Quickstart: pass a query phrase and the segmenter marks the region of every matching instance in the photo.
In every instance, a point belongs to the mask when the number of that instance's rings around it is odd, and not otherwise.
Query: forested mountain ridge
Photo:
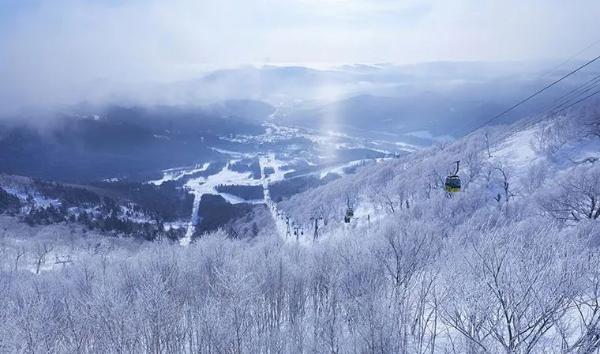
[[[598,251],[600,182],[600,119],[598,103],[560,115],[540,117],[508,127],[485,128],[457,141],[361,168],[357,172],[292,197],[277,206],[305,229],[298,242],[275,229],[262,231],[252,240],[236,240],[219,231],[202,236],[186,247],[170,242],[138,243],[128,239],[69,236],[20,241],[17,235],[3,235],[0,251],[0,297],[6,301],[0,309],[0,323],[0,347],[7,351],[93,352],[374,353],[570,353],[595,353],[600,347],[600,255]],[[452,171],[455,160],[460,160],[463,191],[450,195],[443,190],[444,178]],[[347,225],[342,221],[349,201],[356,217]],[[311,227],[320,216],[318,238],[314,241]],[[55,255],[56,263],[44,259]]]
[[[78,224],[89,230],[96,230],[108,236],[127,236],[150,241],[163,238],[167,238],[175,240],[183,236],[182,219],[187,218],[192,209],[192,196],[172,183],[159,186],[129,182],[97,183],[93,185],[83,185],[65,184],[26,177],[0,174],[0,212],[9,215],[30,226],[39,225],[46,226],[56,224]]]

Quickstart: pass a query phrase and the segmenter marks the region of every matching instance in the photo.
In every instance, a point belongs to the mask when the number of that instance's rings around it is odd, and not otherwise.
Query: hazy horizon
[[[242,67],[246,65],[295,65],[324,68],[342,64],[385,63],[400,65],[434,62],[518,63],[548,60],[559,62],[569,58],[584,59],[594,56],[599,41],[595,36],[600,3],[590,0],[573,1],[567,8],[557,1],[493,1],[485,3],[469,0],[448,2],[435,0],[420,1],[306,0],[273,1],[269,0],[229,0],[217,2],[181,0],[175,1],[119,1],[107,0],[92,2],[78,0],[38,1],[3,0],[0,16],[0,103],[4,112],[24,107],[42,107],[91,101],[111,102],[129,95],[131,100],[144,97],[147,84],[174,83],[197,79],[212,70]]]

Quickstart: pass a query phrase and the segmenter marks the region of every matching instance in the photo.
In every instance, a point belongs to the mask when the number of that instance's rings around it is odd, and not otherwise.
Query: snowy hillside
[[[221,231],[206,234],[183,247],[177,242],[136,243],[118,238],[121,248],[102,243],[96,248],[84,241],[53,233],[47,240],[59,246],[50,251],[41,244],[19,239],[16,231],[4,232],[0,249],[0,296],[5,302],[0,311],[0,328],[0,347],[10,352],[206,352],[265,353],[597,353],[600,347],[600,254],[597,247],[600,243],[600,105],[592,105],[566,114],[477,132],[463,139],[394,159],[357,167],[357,171],[278,203],[271,199],[270,183],[280,176],[271,156],[261,157],[261,178],[252,183],[263,186],[263,199],[275,223],[252,239],[233,239]],[[461,160],[462,192],[450,195],[443,190],[444,178],[451,172],[455,160]],[[215,184],[199,177],[189,188],[214,188]],[[347,225],[342,219],[348,203],[354,208],[354,218]],[[299,235],[290,234],[283,218],[292,218]],[[59,262],[69,256],[67,263],[53,263],[45,259],[54,255]],[[273,169],[271,180],[263,172]],[[223,169],[232,178],[238,176]]]
[[[596,176],[599,166],[596,162],[600,159],[600,145],[597,106],[589,107],[557,117],[544,117],[518,123],[512,126],[492,128],[476,132],[465,138],[450,144],[443,144],[408,156],[363,168],[354,175],[343,178],[326,185],[298,195],[283,203],[281,207],[299,220],[308,220],[312,217],[323,217],[330,230],[335,230],[340,227],[348,199],[357,211],[356,218],[351,227],[367,227],[367,220],[384,219],[391,216],[421,218],[426,216],[453,224],[459,224],[485,210],[490,213],[509,212],[527,212],[526,216],[560,212],[549,206],[549,196],[567,188],[565,181],[583,176]],[[463,193],[449,195],[443,192],[444,178],[453,172],[456,160],[461,160],[459,175],[463,183]],[[588,199],[589,206],[589,211],[597,209],[597,202]],[[563,214],[562,218],[571,219],[576,217]],[[582,210],[573,213],[586,213]]]
[[[178,239],[184,235],[182,216],[188,217],[192,207],[192,196],[181,190],[177,190],[172,186],[159,186],[136,184],[119,184],[115,182],[95,185],[77,185],[43,181],[27,177],[0,174],[0,214],[7,214],[30,226],[38,225],[48,226],[60,224],[78,228],[83,227],[88,231],[98,230],[106,236],[127,236],[151,241],[162,238]],[[104,188],[107,184],[112,188]]]

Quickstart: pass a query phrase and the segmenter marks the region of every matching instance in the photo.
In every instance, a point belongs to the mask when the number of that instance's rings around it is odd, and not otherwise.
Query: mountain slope
[[[548,203],[544,200],[551,189],[557,190],[563,179],[573,176],[596,174],[600,165],[596,162],[600,156],[600,140],[598,136],[598,105],[591,105],[558,117],[548,117],[535,124],[526,124],[519,122],[511,126],[490,128],[450,144],[444,144],[397,159],[359,170],[357,174],[337,180],[326,185],[295,196],[281,205],[283,209],[308,228],[310,217],[321,216],[330,221],[330,228],[335,228],[344,213],[348,198],[357,211],[357,225],[365,226],[367,218],[410,217],[442,220],[450,225],[463,223],[476,214],[501,212],[512,213],[525,212],[518,218],[554,212],[547,209]],[[450,196],[443,191],[444,178],[452,172],[456,159],[461,161],[460,175],[463,183],[463,191]]]
[[[0,295],[5,304],[0,309],[0,332],[3,348],[10,352],[28,351],[53,352],[213,352],[230,351],[240,353],[274,352],[405,353],[595,353],[600,347],[600,301],[599,207],[600,191],[600,123],[597,104],[537,123],[488,129],[491,145],[480,132],[461,140],[391,160],[360,167],[358,172],[295,196],[275,207],[272,203],[247,220],[239,219],[234,225],[241,233],[255,233],[253,224],[284,209],[305,232],[287,236],[281,221],[245,240],[233,239],[221,230],[201,236],[184,248],[175,242],[136,243],[129,239],[77,236],[75,228],[55,224],[41,230],[0,218],[4,225],[0,257]],[[460,159],[464,191],[450,196],[442,190],[443,181],[456,159]],[[347,197],[354,206],[356,218],[349,225],[342,222]],[[316,241],[309,226],[320,225]],[[325,220],[310,220],[310,216],[323,216]]]

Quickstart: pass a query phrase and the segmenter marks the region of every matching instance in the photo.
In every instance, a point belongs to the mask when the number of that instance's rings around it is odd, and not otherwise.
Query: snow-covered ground
[[[61,205],[60,201],[46,197],[34,190],[29,190],[26,185],[16,186],[18,185],[4,185],[0,183],[0,187],[1,187],[8,193],[13,195],[23,202],[25,201],[32,200],[34,207],[45,208],[51,206],[57,207]]]
[[[158,186],[168,181],[175,181],[180,179],[186,176],[194,174],[200,172],[206,171],[210,164],[211,163],[205,163],[201,166],[197,166],[191,169],[187,169],[187,170],[179,168],[175,169],[170,169],[163,171],[163,177],[158,180],[149,181],[148,183],[153,184]]]
[[[348,135],[333,131],[325,132],[303,128],[283,126],[269,122],[263,124],[266,133],[254,136],[244,135],[237,135],[229,137],[221,137],[222,140],[240,143],[273,143],[286,141],[292,138],[304,138],[314,143],[324,150],[333,151],[336,149],[354,149],[365,148],[384,153],[392,153],[399,151],[412,152],[418,150],[415,145],[402,142],[386,140],[372,140]],[[228,154],[232,154],[233,152],[225,150],[213,149],[216,151]]]
[[[275,223],[278,235],[284,240],[288,241],[294,238],[294,232],[299,233],[299,230],[294,230],[295,223],[291,218],[287,216],[278,208],[276,203],[270,198],[269,184],[278,181],[283,180],[286,172],[280,168],[285,164],[275,158],[274,154],[268,154],[266,155],[261,155],[259,158],[261,169],[262,184],[263,188],[264,202],[267,206]],[[271,168],[275,172],[266,177],[265,168]]]
[[[276,158],[274,153],[258,155],[261,173],[261,180],[253,179],[252,173],[243,173],[231,170],[230,166],[239,160],[231,160],[219,173],[206,177],[202,177],[191,179],[185,184],[185,188],[191,191],[194,195],[194,200],[192,214],[188,224],[185,236],[180,242],[181,245],[187,246],[191,241],[197,225],[201,218],[199,211],[199,206],[202,195],[207,194],[213,194],[222,196],[230,203],[234,204],[241,203],[264,204],[267,206],[271,214],[279,235],[285,240],[296,239],[294,235],[294,226],[297,225],[294,221],[286,217],[277,207],[276,203],[270,198],[269,185],[284,179],[286,173],[294,170],[284,170],[281,168],[287,164]],[[263,186],[263,199],[257,200],[247,200],[230,194],[217,191],[216,187],[220,185],[232,185]],[[268,175],[264,173],[265,169],[272,169],[274,172]],[[303,232],[300,228],[297,233]]]
[[[571,167],[575,164],[583,162],[587,159],[600,159],[600,140],[587,137],[573,137],[573,140],[562,142],[553,142],[555,149],[551,154],[547,154],[539,150],[542,143],[540,143],[540,136],[543,132],[544,127],[543,122],[540,124],[536,124],[525,129],[511,134],[492,149],[492,159],[509,167],[518,174],[522,173],[525,169],[539,161],[543,161],[551,165],[553,169],[560,170]]]
[[[295,170],[287,170],[285,171],[281,168],[287,164],[283,161],[279,160],[275,158],[275,154],[270,153],[268,154],[263,154],[259,156],[259,161],[261,168],[261,173],[263,173],[263,181],[270,183],[283,180],[285,178],[285,174],[289,172],[293,172]],[[266,177],[264,175],[264,168],[272,168],[275,172]]]
[[[148,182],[157,185],[174,180],[187,180],[184,185],[194,196],[193,210],[187,227],[186,236],[181,240],[181,244],[188,245],[202,216],[198,214],[201,197],[205,194],[214,194],[222,196],[227,202],[234,204],[242,203],[261,204],[267,204],[272,211],[274,220],[284,235],[289,233],[287,221],[282,221],[283,215],[278,212],[276,205],[268,196],[268,186],[278,181],[284,180],[287,173],[294,172],[294,169],[284,168],[293,161],[299,159],[311,166],[318,166],[320,158],[316,155],[311,158],[302,157],[284,152],[285,157],[276,157],[275,152],[261,153],[248,153],[213,147],[213,151],[229,156],[231,160],[222,170],[215,174],[206,177],[190,178],[192,174],[207,170],[208,164],[197,166],[193,169],[185,168],[180,168],[165,170],[161,179]],[[318,145],[321,151],[336,151],[340,148],[345,149],[359,149],[364,148],[386,153],[400,149],[406,151],[414,151],[414,147],[408,144],[399,144],[386,141],[369,142],[367,140],[333,132],[321,133],[302,128],[282,126],[269,122],[264,124],[265,133],[253,136],[247,135],[232,135],[219,138],[224,141],[247,144],[265,144],[285,142],[293,138],[304,138]],[[226,193],[216,191],[217,185],[228,185],[257,186],[262,184],[264,189],[263,199],[257,200],[248,200]],[[318,169],[307,171],[306,175],[315,175],[321,178],[330,173],[341,175],[346,175],[346,169],[362,164],[366,161],[361,159],[332,165]],[[242,173],[231,170],[229,166],[239,160],[258,157],[262,176],[260,180],[254,179],[251,173]],[[264,175],[265,169],[274,170],[268,176]]]
[[[346,174],[345,170],[348,168],[355,167],[353,166],[358,166],[364,163],[369,160],[355,160],[357,161],[353,161],[345,163],[344,163],[328,168],[326,168],[320,171],[320,178],[324,178],[326,176],[331,173],[336,174],[341,176]]]
[[[522,167],[533,162],[536,157],[536,153],[533,147],[533,140],[535,136],[536,128],[532,126],[532,128],[517,132],[504,141],[493,151],[492,155],[496,158],[504,161],[515,167]]]
[[[233,158],[241,159],[246,158],[250,158],[254,156],[251,154],[238,152],[224,149],[216,148],[213,147],[212,150],[214,151],[222,154],[231,156]]]
[[[240,160],[232,160],[219,172],[207,177],[191,178],[184,186],[194,194],[194,200],[192,213],[185,236],[181,241],[182,246],[190,243],[196,227],[201,217],[199,214],[199,206],[202,195],[207,194],[212,194],[219,195],[226,199],[229,203],[236,204],[240,203],[265,204],[269,205],[266,198],[259,200],[247,200],[230,194],[217,191],[216,187],[220,185],[232,185],[261,186],[268,189],[268,184],[284,179],[284,175],[288,171],[284,171],[280,168],[285,165],[285,162],[276,159],[274,153],[259,156],[259,160],[262,173],[266,167],[272,168],[275,172],[267,177],[260,179],[254,179],[251,172],[239,172],[231,170],[229,166]]]

